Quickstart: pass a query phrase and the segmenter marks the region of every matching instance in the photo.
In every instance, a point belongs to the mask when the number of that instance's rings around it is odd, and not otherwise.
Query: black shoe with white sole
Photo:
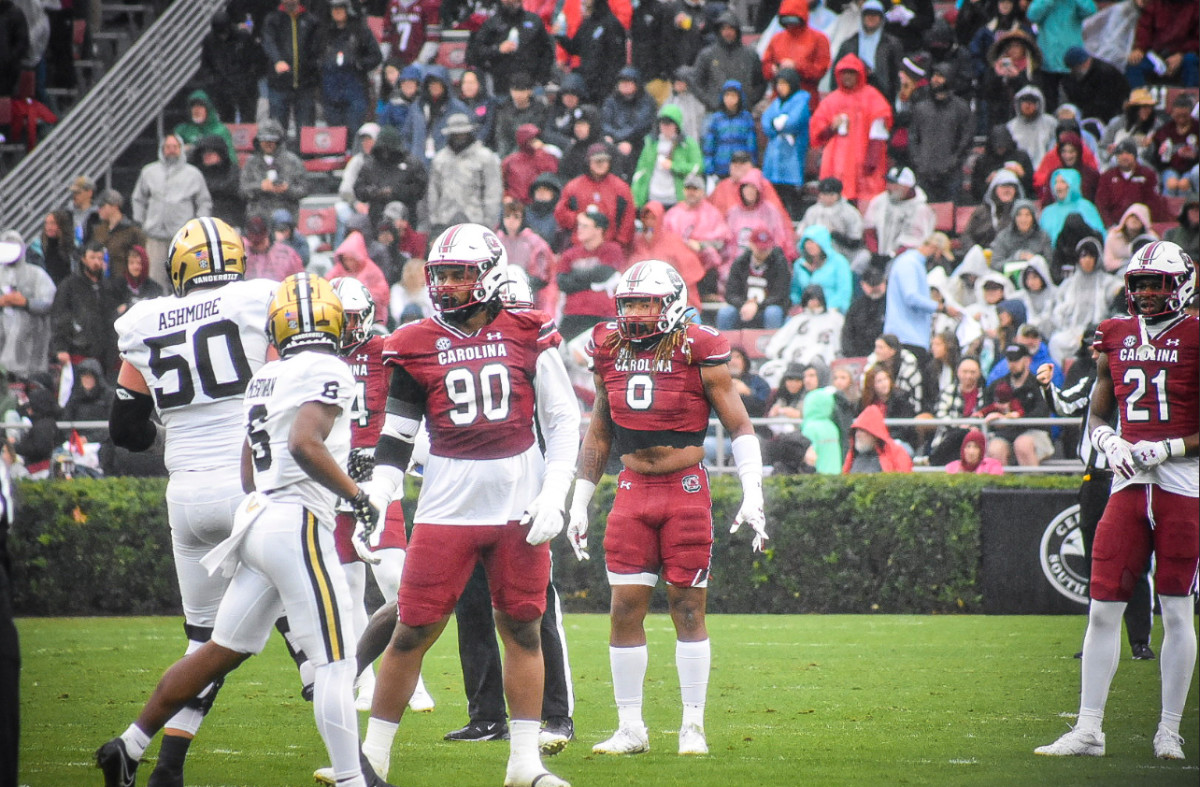
[[[133,787],[139,762],[128,755],[124,741],[119,737],[111,740],[98,749],[95,754],[95,759],[97,766],[104,774],[106,787]]]
[[[457,741],[472,742],[509,739],[509,732],[507,724],[502,721],[472,721],[460,729],[444,734],[444,740],[451,741]]]

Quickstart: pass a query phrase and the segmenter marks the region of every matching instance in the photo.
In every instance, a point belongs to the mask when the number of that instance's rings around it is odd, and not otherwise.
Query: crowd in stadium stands
[[[1132,253],[1152,239],[1169,239],[1200,259],[1200,180],[1196,85],[1200,6],[1193,0],[1125,0],[1098,10],[1092,0],[849,0],[766,0],[756,6],[699,0],[471,0],[316,0],[233,0],[213,18],[184,114],[127,196],[79,176],[33,238],[0,234],[0,365],[15,391],[0,406],[34,428],[9,435],[28,472],[44,472],[63,439],[52,419],[102,417],[117,356],[111,320],[135,301],[164,294],[164,252],[174,232],[193,215],[216,215],[244,232],[250,276],[277,279],[304,268],[362,279],[391,327],[431,313],[421,267],[429,238],[455,222],[472,221],[496,228],[512,263],[528,272],[537,305],[557,316],[581,402],[591,402],[582,345],[591,326],[614,315],[612,291],[619,274],[639,259],[664,258],[685,278],[697,319],[729,332],[741,348],[730,368],[750,414],[794,420],[761,428],[767,462],[781,472],[905,471],[925,462],[956,472],[988,472],[1074,453],[1074,444],[1046,428],[990,427],[985,435],[951,426],[885,426],[884,418],[1050,416],[1033,374],[1046,361],[1071,382],[1094,364],[1081,340],[1096,322],[1125,310],[1122,273]],[[61,34],[83,3],[0,0],[0,96],[15,96],[63,83],[72,43]],[[347,128],[348,151],[330,172],[316,170],[298,143],[313,126]],[[336,220],[321,237],[305,237],[298,221],[306,196],[328,192]],[[253,125],[253,144],[235,144],[232,122]],[[471,31],[464,50],[440,38],[449,29]]]

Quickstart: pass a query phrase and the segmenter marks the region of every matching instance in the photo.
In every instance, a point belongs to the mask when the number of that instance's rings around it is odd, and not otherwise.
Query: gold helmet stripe
[[[297,303],[299,314],[299,329],[301,333],[307,333],[315,330],[315,321],[313,311],[313,294],[310,279],[308,273],[299,273],[296,278],[297,296]]]
[[[197,219],[204,233],[212,267],[211,272],[217,274],[224,273],[226,260],[224,255],[223,244],[218,227],[211,217],[198,217]]]

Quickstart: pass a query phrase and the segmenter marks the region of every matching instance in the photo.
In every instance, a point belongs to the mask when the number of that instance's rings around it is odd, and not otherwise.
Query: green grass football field
[[[708,758],[680,758],[674,753],[680,712],[670,620],[661,614],[649,619],[650,654],[645,713],[651,736],[651,752],[626,759],[591,755],[591,745],[609,736],[615,725],[607,653],[607,617],[571,614],[565,617],[576,693],[576,742],[547,764],[577,787],[623,785],[702,787],[929,784],[948,785],[1196,785],[1200,780],[1200,719],[1195,678],[1184,717],[1185,762],[1154,760],[1150,746],[1160,710],[1158,662],[1132,662],[1126,646],[1109,701],[1106,720],[1107,758],[1038,758],[1031,751],[1066,731],[1077,709],[1079,662],[1072,658],[1081,641],[1084,617],[880,616],[714,616],[709,619],[714,659],[707,708]],[[181,623],[175,618],[81,618],[18,620],[23,655],[21,783],[33,787],[101,784],[91,753],[132,721],[164,668],[176,659],[182,647]],[[188,785],[309,786],[313,769],[327,764],[309,705],[299,698],[299,679],[277,633],[264,652],[230,676],[193,747],[186,773]],[[404,786],[501,785],[508,743],[445,743],[441,735],[467,721],[453,625],[427,657],[423,675],[439,706],[430,714],[406,714],[394,749],[390,781]],[[137,783],[144,784],[157,752],[157,740],[148,752]]]

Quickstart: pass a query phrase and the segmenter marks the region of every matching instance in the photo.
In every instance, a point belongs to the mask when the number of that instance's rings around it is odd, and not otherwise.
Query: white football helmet
[[[330,279],[330,284],[342,303],[345,317],[341,348],[346,351],[365,341],[371,334],[375,318],[375,304],[370,292],[362,282],[351,277],[346,276]]]
[[[504,272],[507,267],[507,254],[498,237],[489,229],[479,224],[465,223],[452,226],[443,232],[433,243],[425,267],[427,284],[433,307],[443,314],[464,311],[471,312],[476,305],[487,303],[499,297],[505,280]],[[465,293],[467,297],[461,304],[455,296]],[[450,274],[449,268],[458,268],[461,275]],[[445,276],[440,274],[449,274],[453,277],[445,281]]]
[[[504,282],[500,291],[500,299],[504,309],[528,309],[533,308],[534,304],[532,293],[527,274],[525,270],[516,265],[507,265],[504,270]]]
[[[686,323],[688,309],[688,295],[686,285],[679,273],[669,263],[659,260],[646,260],[635,264],[622,275],[615,291],[618,330],[623,339],[645,339],[672,332]],[[650,299],[658,302],[660,308],[656,314],[639,315],[626,313],[628,301]]]
[[[1131,259],[1125,273],[1126,297],[1130,314],[1135,316],[1154,317],[1180,312],[1193,296],[1196,288],[1196,275],[1194,263],[1178,244],[1166,241],[1157,241],[1145,245]],[[1133,294],[1133,282],[1136,277],[1157,276],[1161,284],[1158,294],[1165,297],[1163,310],[1154,314],[1141,314]]]

